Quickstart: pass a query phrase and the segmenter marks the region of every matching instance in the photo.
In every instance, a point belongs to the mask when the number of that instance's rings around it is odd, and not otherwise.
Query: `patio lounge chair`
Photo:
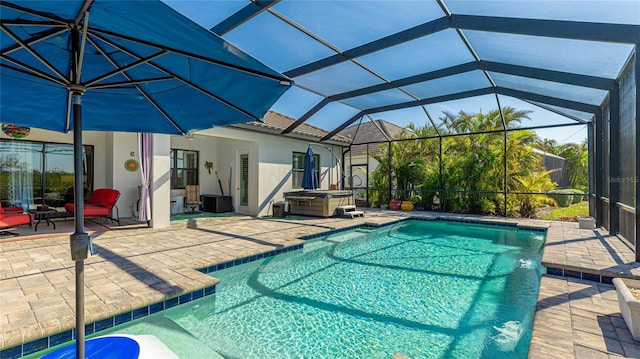
[[[28,224],[31,228],[33,220],[33,216],[28,213],[23,213],[22,207],[8,207],[6,211],[0,204],[0,235],[12,235],[16,236],[20,234],[10,231],[11,228],[19,225],[23,225]]]
[[[120,224],[118,209],[116,203],[120,195],[118,190],[106,188],[102,188],[100,189],[95,189],[86,203],[84,203],[84,217],[103,217],[115,221]],[[64,205],[67,214],[74,214],[75,210],[75,203],[68,203]],[[116,216],[114,217],[112,212],[115,207]]]

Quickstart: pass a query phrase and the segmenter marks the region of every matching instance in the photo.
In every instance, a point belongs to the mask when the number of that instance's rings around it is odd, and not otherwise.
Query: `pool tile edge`
[[[329,230],[300,237],[298,238],[305,241],[326,236],[333,234],[361,228],[381,228],[397,224],[408,220],[449,222],[456,223],[484,225],[515,229],[524,231],[546,233],[549,228],[548,224],[533,225],[531,224],[521,224],[520,222],[506,221],[502,221],[498,219],[483,219],[453,216],[429,216],[411,215],[407,217],[383,223],[365,222],[362,224]]]
[[[186,293],[176,295],[165,299],[161,302],[154,303],[87,324],[85,326],[85,335],[90,335],[139,318],[186,303],[196,299],[215,294],[217,283],[212,285]],[[65,331],[23,343],[15,346],[0,350],[0,359],[11,358],[18,358],[38,352],[69,341],[75,340],[75,329],[70,329]],[[232,260],[203,268],[196,268],[200,273],[208,274],[219,270],[265,258],[301,249],[303,248],[303,244],[298,244],[258,254]],[[62,341],[61,338],[69,338]]]
[[[298,244],[293,246],[283,247],[278,249],[265,252],[244,257],[235,259],[228,261],[197,269],[199,271],[205,274],[209,274],[214,272],[220,270],[247,263],[285,253],[302,249],[304,244]]]
[[[111,328],[117,325],[126,323],[133,320],[144,317],[162,310],[168,309],[191,301],[209,295],[215,294],[217,282],[215,284],[186,293],[167,298],[160,302],[154,303],[90,323],[85,324],[85,335],[91,335]],[[68,329],[61,332],[26,342],[15,346],[0,350],[0,359],[12,359],[30,355],[49,348],[72,341],[76,339],[76,329]],[[163,309],[158,309],[161,304]]]

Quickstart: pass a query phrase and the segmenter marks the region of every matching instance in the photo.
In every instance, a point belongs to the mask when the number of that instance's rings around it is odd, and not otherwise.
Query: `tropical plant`
[[[416,127],[410,124],[406,130],[399,134],[397,141],[393,142],[391,146],[391,158],[389,155],[389,145],[379,145],[380,154],[370,154],[381,164],[372,175],[371,181],[375,187],[380,188],[388,187],[389,183],[388,174],[391,173],[392,185],[396,191],[396,198],[402,200],[413,200],[415,193],[415,186],[423,182],[425,171],[425,158],[422,149],[422,141],[406,140],[411,138],[415,138],[416,134],[411,129]],[[382,202],[382,198],[375,199]]]
[[[388,192],[389,186],[389,180],[390,162],[388,159],[388,146],[385,144],[379,144],[380,152],[379,154],[369,153],[379,164],[377,168],[372,173],[371,171],[369,180],[371,188],[369,192],[370,194],[370,205],[374,207],[389,203],[391,199]]]
[[[584,192],[588,190],[588,147],[586,139],[582,143],[578,144],[571,143],[562,145],[557,152],[556,155],[566,158],[568,162],[568,179],[570,188],[579,189]]]
[[[538,172],[533,172],[524,176],[517,175],[512,177],[515,183],[519,192],[516,196],[519,212],[521,217],[531,217],[535,215],[535,210],[546,202],[547,196],[540,194],[528,194],[532,192],[546,192],[555,188],[556,183],[552,182],[550,178],[551,171],[542,171]]]
[[[572,189],[557,189],[549,191],[548,196],[553,199],[554,199],[558,206],[563,207],[569,207],[571,204],[580,202],[580,201],[584,195],[583,191]]]
[[[581,144],[570,143],[559,145],[556,140],[548,139],[538,139],[536,147],[540,148],[546,152],[553,154],[566,159],[568,162],[568,184],[569,188],[579,189],[585,193],[588,189],[588,146],[586,138]]]
[[[493,110],[485,114],[469,114],[462,111],[456,115],[446,112],[443,121],[445,129],[440,132],[452,137],[446,137],[443,156],[445,178],[444,189],[456,191],[449,192],[444,202],[444,209],[456,212],[491,213],[503,213],[504,203],[504,172],[505,163],[504,152],[505,133],[487,133],[487,131],[498,131],[506,128],[511,129],[519,127],[521,121],[528,118],[528,111],[518,111],[510,107],[504,107],[501,115],[500,110]],[[511,177],[509,171],[519,171],[521,167],[518,162],[525,161],[520,157],[528,153],[520,151],[519,145],[523,143],[524,136],[515,131],[507,132],[507,145],[511,144],[518,151],[512,152],[507,147],[508,154],[506,159],[508,171],[507,178]],[[460,136],[463,134],[472,134],[474,135]]]
[[[493,110],[486,113],[470,114],[462,111],[457,114],[445,112],[438,129],[429,124],[422,127],[410,123],[404,132],[395,138],[390,146],[386,143],[379,146],[379,154],[371,155],[381,164],[371,175],[370,182],[377,188],[389,188],[389,173],[391,173],[391,185],[396,191],[396,198],[423,198],[419,203],[426,209],[431,209],[434,198],[438,198],[444,211],[482,213],[503,213],[505,205],[504,191],[519,192],[539,192],[551,189],[549,172],[544,169],[541,156],[533,152],[533,146],[538,139],[532,130],[516,130],[522,121],[528,118],[528,112],[506,107],[501,110]],[[507,213],[531,216],[543,200],[532,195],[522,196],[510,195],[507,205]],[[505,128],[513,130],[505,133],[499,131]],[[379,193],[381,204],[383,195]]]

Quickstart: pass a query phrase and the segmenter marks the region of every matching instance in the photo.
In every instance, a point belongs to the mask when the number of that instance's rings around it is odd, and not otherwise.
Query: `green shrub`
[[[573,193],[572,200],[571,204],[575,204],[581,202],[582,202],[585,193],[582,191],[578,189],[567,189],[567,191],[571,191]]]
[[[543,219],[556,220],[565,220],[569,218],[575,218],[579,216],[589,216],[589,206],[588,202],[582,202],[565,208],[559,208],[555,209],[549,214],[541,218]]]
[[[560,189],[556,190],[552,190],[548,192],[548,196],[555,200],[557,204],[561,207],[567,207],[571,205],[573,200],[574,194],[573,189]]]

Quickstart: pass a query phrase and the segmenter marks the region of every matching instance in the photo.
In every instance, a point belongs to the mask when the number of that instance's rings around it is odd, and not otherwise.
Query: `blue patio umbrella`
[[[304,163],[304,167],[302,181],[302,189],[315,189],[319,187],[316,172],[314,160],[314,154],[310,146],[308,146],[308,150],[305,154]]]
[[[82,130],[156,133],[185,135],[191,131],[260,119],[271,106],[291,85],[291,81],[180,14],[160,1],[148,0],[131,0],[125,1],[91,0],[28,1],[11,0],[0,2],[0,68],[0,122],[63,132],[74,131],[75,198],[82,198]],[[71,255],[76,264],[76,356],[84,358],[84,281],[83,268],[90,240],[84,229],[83,207],[78,205],[75,212],[75,232],[71,236]]]

